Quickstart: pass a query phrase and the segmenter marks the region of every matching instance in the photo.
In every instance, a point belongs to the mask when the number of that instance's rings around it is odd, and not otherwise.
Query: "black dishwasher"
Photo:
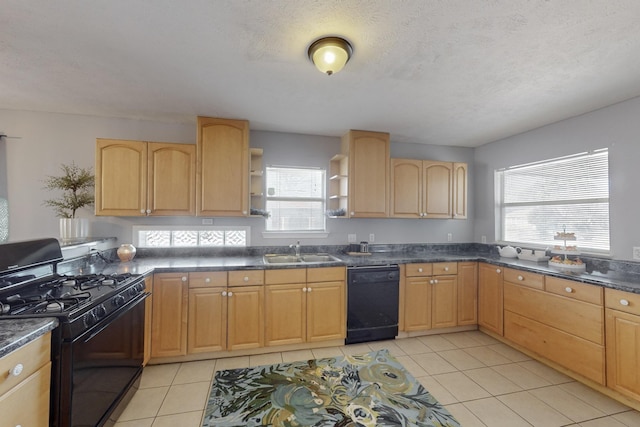
[[[368,266],[347,267],[347,333],[345,343],[348,344],[389,339],[393,339],[398,335],[399,285],[399,269],[398,265]]]

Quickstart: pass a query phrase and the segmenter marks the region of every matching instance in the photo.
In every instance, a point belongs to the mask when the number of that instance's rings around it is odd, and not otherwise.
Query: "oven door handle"
[[[101,325],[98,329],[94,330],[90,329],[91,334],[83,340],[84,344],[88,342],[108,327],[110,323],[124,315],[128,311],[151,295],[150,293],[144,293],[138,298],[131,300],[120,310],[112,314],[108,317],[100,321],[97,325]],[[86,334],[82,334],[79,338],[73,341],[75,342],[83,338],[81,337]]]

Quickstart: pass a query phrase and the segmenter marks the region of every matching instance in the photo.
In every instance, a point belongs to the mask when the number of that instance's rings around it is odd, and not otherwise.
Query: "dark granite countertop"
[[[265,264],[261,255],[239,256],[141,257],[129,262],[99,263],[90,267],[91,271],[83,271],[83,273],[92,272],[110,274],[127,272],[148,275],[153,273],[174,272],[267,269],[310,268],[345,265],[351,267],[373,265],[402,264],[422,262],[453,262],[476,261],[485,262],[495,265],[527,271],[635,293],[640,293],[640,274],[616,271],[598,271],[593,269],[580,273],[564,271],[551,267],[545,262],[526,261],[513,258],[505,258],[492,254],[472,252],[461,252],[451,253],[441,251],[416,253],[408,252],[380,252],[369,255],[350,255],[343,253],[331,253],[341,261],[320,263],[280,264]]]
[[[58,324],[58,320],[54,318],[36,318],[32,319],[7,319],[0,320],[0,357],[3,357],[13,351],[44,335],[48,332],[56,328]]]

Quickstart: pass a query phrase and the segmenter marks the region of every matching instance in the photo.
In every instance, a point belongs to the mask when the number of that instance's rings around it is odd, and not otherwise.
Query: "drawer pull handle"
[[[565,290],[567,293],[572,293],[573,291],[574,290],[570,287],[566,287]]]
[[[181,281],[183,282],[187,282],[188,278],[186,276],[182,276],[184,277],[181,277]]]
[[[19,363],[13,367],[10,371],[10,375],[11,375],[15,377],[19,376],[23,371],[24,367],[23,364]]]
[[[418,268],[418,272],[421,273],[423,272],[423,269],[422,268]]]
[[[525,278],[521,275],[518,275],[517,278],[519,281],[523,281],[524,279]]]
[[[204,279],[205,283],[210,283],[211,281],[212,280],[208,277]]]
[[[444,270],[446,272],[450,271],[449,270],[449,267],[445,267]]]
[[[621,299],[620,302],[620,304],[624,306],[628,306],[630,305],[629,301],[625,299]]]
[[[501,273],[501,269],[496,269],[496,273],[500,274]]]
[[[243,279],[243,281],[248,282],[249,281],[249,277],[247,276],[246,275]]]

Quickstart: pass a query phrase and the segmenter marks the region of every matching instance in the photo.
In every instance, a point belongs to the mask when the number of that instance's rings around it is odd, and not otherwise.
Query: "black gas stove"
[[[143,276],[136,274],[58,274],[58,265],[63,259],[59,242],[54,238],[0,245],[0,320],[40,317],[56,317],[60,325],[52,332],[51,403],[50,427],[111,426],[115,420],[137,387],[142,370],[144,351],[145,286]],[[107,272],[115,266],[103,265]]]

